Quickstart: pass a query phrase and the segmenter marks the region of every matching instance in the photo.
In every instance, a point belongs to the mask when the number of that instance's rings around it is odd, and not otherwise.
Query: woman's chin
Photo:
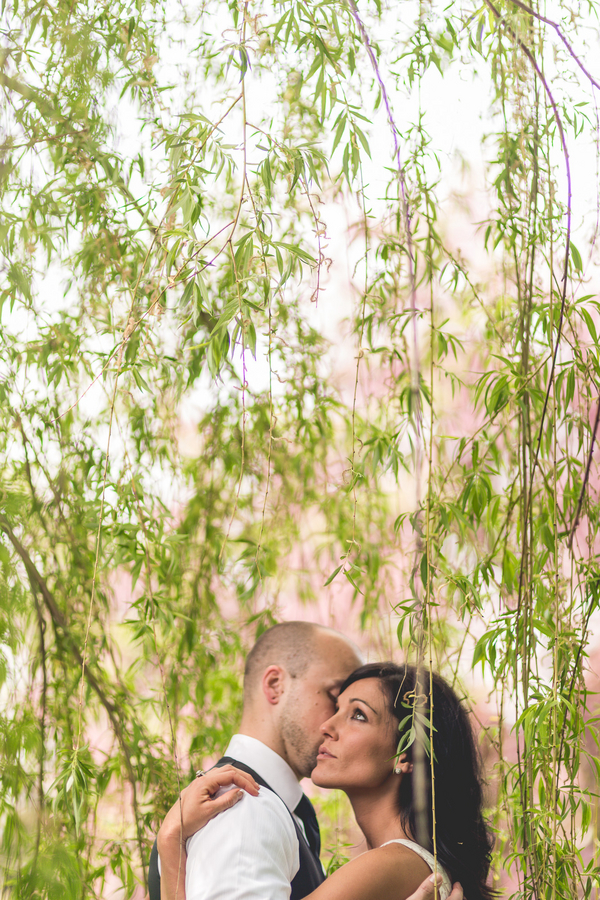
[[[336,788],[338,785],[334,774],[326,772],[326,767],[319,759],[311,774],[311,779],[316,786],[327,788]]]
[[[313,771],[311,774],[311,779],[314,784],[319,787],[326,788],[336,788],[337,784],[334,779],[327,778],[323,773],[317,773]]]

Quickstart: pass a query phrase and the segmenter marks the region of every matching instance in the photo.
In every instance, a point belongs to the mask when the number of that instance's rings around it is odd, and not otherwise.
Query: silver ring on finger
[[[198,769],[195,774],[196,778],[199,778],[205,775],[206,774],[203,769]]]

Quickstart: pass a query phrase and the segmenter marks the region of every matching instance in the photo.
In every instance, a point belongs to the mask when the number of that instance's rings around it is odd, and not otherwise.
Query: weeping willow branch
[[[416,460],[417,496],[419,491],[420,463],[421,414],[420,395],[420,373],[417,338],[416,273],[414,241],[410,209],[404,167],[402,163],[400,146],[398,140],[398,131],[394,118],[391,104],[371,42],[354,0],[347,0],[353,18],[358,28],[383,98],[388,123],[392,137],[401,193],[402,207],[406,237],[411,304],[414,353],[412,380],[412,389],[415,406],[415,416],[417,437],[416,448]]]
[[[539,13],[529,6],[519,0],[510,0],[510,2],[537,20],[550,26],[554,29],[570,55],[580,69],[593,86],[600,90],[600,84],[588,71],[581,61],[580,57],[576,54],[571,45],[564,35],[560,26],[558,23]]]
[[[46,625],[38,599],[37,591],[32,584],[32,596],[34,601],[38,626],[40,649],[40,660],[42,671],[42,684],[41,707],[39,719],[40,725],[40,744],[38,778],[38,811],[33,869],[36,868],[40,845],[44,810],[44,769],[46,730],[47,699],[48,691],[47,656],[45,641],[45,631]]]
[[[575,516],[567,542],[570,549],[572,548],[575,532],[579,523],[582,506],[589,480],[595,442],[600,421],[600,395],[598,398],[596,413],[587,460],[585,472],[580,493]]]
[[[132,802],[135,818],[138,848],[145,879],[145,846],[137,793],[137,779],[132,765],[123,727],[118,716],[118,709],[89,667],[84,665],[83,657],[76,641],[71,634],[66,620],[47,585],[45,580],[35,565],[28,551],[14,533],[6,517],[0,513],[0,530],[6,535],[25,567],[32,591],[39,591],[55,626],[62,634],[77,664],[85,675],[85,679],[96,695],[107,714],[122,751],[132,792]]]
[[[4,520],[0,532],[0,680],[5,677],[1,715],[12,724],[1,760],[0,829],[13,834],[0,877],[24,895],[91,892],[114,872],[124,894],[139,875],[140,830],[159,820],[188,759],[216,754],[233,732],[239,711],[241,656],[266,625],[294,614],[297,602],[315,598],[317,574],[348,546],[361,579],[349,610],[344,579],[328,591],[341,566],[318,594],[332,626],[362,630],[365,651],[417,655],[418,697],[426,695],[433,665],[468,690],[472,647],[495,696],[479,705],[480,725],[498,753],[496,884],[512,866],[519,900],[593,895],[598,873],[586,862],[594,833],[583,829],[595,797],[580,786],[591,703],[585,688],[600,574],[591,491],[598,448],[595,372],[579,346],[581,307],[570,303],[575,270],[562,254],[577,262],[564,198],[554,201],[567,143],[599,134],[579,100],[596,99],[598,79],[573,59],[589,14],[580,4],[569,21],[539,15],[535,0],[450,5],[409,0],[401,14],[389,4],[344,3],[178,4],[142,2],[124,18],[116,6],[54,4],[52,16],[34,0],[6,0],[0,51],[0,93],[7,99],[0,129],[0,192],[6,212],[0,232],[0,498]],[[456,76],[490,124],[483,148],[489,232],[472,262],[446,245],[477,234],[475,182],[447,164],[446,117],[427,135],[430,93],[424,89],[438,66],[448,102]],[[79,717],[83,765],[104,747],[93,720],[108,721],[109,759],[90,768],[85,830],[64,788]],[[415,792],[429,827],[433,804],[417,784],[432,762],[437,710],[425,721],[418,699]],[[365,257],[338,213],[359,192],[368,241]],[[360,358],[348,361],[331,325],[351,315]],[[586,559],[570,554],[571,580],[559,565],[564,533],[576,547],[587,509]],[[331,214],[332,277],[325,280],[323,226],[312,183]],[[101,842],[117,808],[128,828],[122,840]],[[347,297],[337,278],[346,263],[364,292]],[[27,832],[20,810],[39,801],[46,816]],[[441,788],[437,780],[435,841],[440,852]],[[108,470],[105,432],[115,416]],[[88,608],[93,563],[97,580],[95,603]],[[249,144],[242,174],[242,115]],[[343,811],[335,833],[346,838]],[[388,607],[408,585],[407,599]],[[256,367],[248,354],[256,336]]]
[[[545,418],[552,386],[557,358],[561,340],[566,300],[569,261],[570,257],[572,205],[572,183],[570,161],[562,119],[556,102],[545,77],[532,52],[527,46],[517,35],[498,10],[490,0],[485,0],[486,4],[500,22],[504,25],[511,37],[520,48],[533,66],[536,74],[543,86],[551,106],[559,134],[564,158],[567,181],[567,218],[566,239],[561,294],[561,302],[558,326],[551,366],[540,421],[535,454],[530,473],[530,482],[528,499],[524,519],[526,523],[531,505],[533,486],[533,479],[538,460]]]

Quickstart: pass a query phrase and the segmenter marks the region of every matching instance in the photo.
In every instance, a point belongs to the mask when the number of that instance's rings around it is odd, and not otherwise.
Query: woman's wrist
[[[178,849],[182,847],[185,853],[185,844],[186,840],[183,836],[182,831],[181,821],[170,821],[168,816],[159,829],[157,837],[157,844],[159,853],[164,853],[165,850],[174,848]]]

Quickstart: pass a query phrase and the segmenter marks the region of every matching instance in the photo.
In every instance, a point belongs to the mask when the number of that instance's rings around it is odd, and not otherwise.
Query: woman
[[[357,822],[366,837],[368,851],[339,869],[309,896],[309,900],[407,900],[431,871],[442,876],[439,900],[447,900],[452,879],[461,883],[468,900],[492,900],[494,894],[487,884],[492,842],[481,814],[482,799],[478,754],[467,714],[450,686],[437,674],[432,677],[431,703],[429,673],[391,663],[360,666],[341,687],[336,713],[322,726],[323,740],[311,778],[317,786],[343,789],[349,796]],[[181,821],[184,837],[197,831],[207,820],[207,813],[217,814],[225,803],[232,806],[243,793],[234,791],[231,801],[224,795],[218,809],[206,802],[199,804],[184,790],[181,809],[177,803],[168,816],[176,815]],[[247,776],[233,770],[223,777],[252,794],[257,792],[257,785]],[[425,759],[421,766],[422,788],[415,791],[416,747],[410,741],[416,730]],[[427,750],[430,714],[432,718],[434,790],[432,792],[431,763]],[[180,859],[164,858],[161,850],[163,876],[180,867]],[[432,810],[435,801],[435,848]],[[203,788],[190,786],[198,798]]]

